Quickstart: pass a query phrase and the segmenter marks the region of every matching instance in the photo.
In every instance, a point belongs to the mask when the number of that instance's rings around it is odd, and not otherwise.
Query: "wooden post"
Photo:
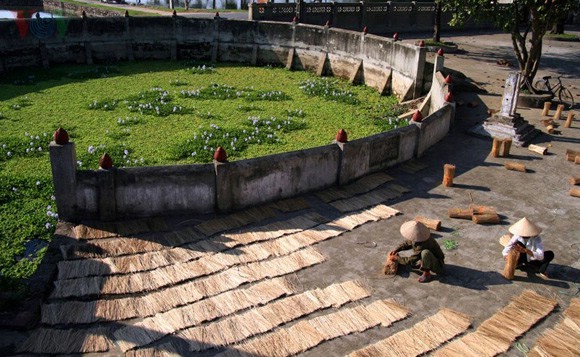
[[[576,187],[572,188],[569,192],[570,196],[576,197],[580,197],[580,188],[577,188]]]
[[[571,112],[568,112],[567,118],[565,124],[564,123],[564,128],[570,128],[575,115],[574,112],[570,111]]]
[[[508,157],[509,155],[512,142],[512,140],[511,138],[507,138],[502,141],[501,154],[502,157]]]
[[[513,162],[505,162],[504,165],[505,168],[509,170],[517,171],[522,172],[526,172],[526,168],[524,164],[517,163]]]
[[[561,115],[564,108],[564,106],[563,104],[559,104],[557,107],[557,109],[553,117],[554,121],[555,120],[561,119]]]
[[[448,208],[448,214],[450,218],[466,219],[471,220],[473,215],[473,210],[469,209],[454,208],[450,208],[449,210]]]
[[[531,143],[528,147],[528,150],[535,152],[542,155],[546,155],[548,150],[548,148],[532,144]]]
[[[551,102],[544,102],[544,108],[542,114],[544,116],[548,116],[550,108],[551,108]]]
[[[453,186],[453,180],[455,172],[455,165],[448,164],[444,164],[444,171],[443,184],[445,187],[449,187]]]
[[[472,221],[477,224],[492,223],[496,224],[500,222],[500,220],[499,216],[495,213],[486,213],[484,214],[474,214],[472,217]]]
[[[432,219],[421,216],[415,216],[415,221],[422,223],[428,228],[435,231],[439,231],[441,227],[441,222],[440,220]]]
[[[517,266],[517,261],[518,263],[520,253],[514,249],[511,249],[506,256],[504,269],[502,274],[506,279],[511,280],[514,278],[515,274],[515,270]]]
[[[572,176],[568,180],[571,185],[576,185],[580,184],[580,177],[576,177]]]
[[[493,141],[491,153],[492,157],[499,157],[499,152],[502,141],[503,140],[501,140],[497,138],[493,138]]]

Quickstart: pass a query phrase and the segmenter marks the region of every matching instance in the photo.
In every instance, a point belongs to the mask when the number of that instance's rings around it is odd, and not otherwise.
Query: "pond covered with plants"
[[[266,67],[260,68],[231,65],[214,65],[181,61],[155,61],[93,66],[67,66],[14,72],[2,76],[0,86],[0,219],[3,223],[0,228],[0,290],[20,289],[24,281],[35,269],[54,230],[58,217],[54,200],[48,151],[53,132],[59,127],[65,128],[76,145],[78,169],[97,169],[100,156],[107,151],[116,167],[152,165],[209,163],[217,146],[224,147],[230,161],[330,144],[341,127],[346,130],[351,140],[406,125],[408,121],[396,119],[398,115],[406,111],[394,97],[381,96],[372,88],[351,85],[345,81],[333,78],[319,78],[308,72],[294,72],[279,68]]]

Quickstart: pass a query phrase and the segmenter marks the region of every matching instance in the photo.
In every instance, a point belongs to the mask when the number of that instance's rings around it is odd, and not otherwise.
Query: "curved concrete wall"
[[[46,30],[40,34],[23,31],[23,23],[0,22],[0,71],[38,65],[48,67],[53,63],[89,63],[114,60],[171,59],[183,58],[210,61],[237,61],[257,65],[271,64],[314,71],[319,75],[335,75],[376,88],[381,93],[392,91],[402,99],[419,97],[425,61],[425,49],[376,36],[344,30],[317,26],[269,22],[210,20],[160,17],[148,18],[49,19],[42,24]],[[110,170],[77,171],[74,142],[64,145],[50,144],[50,155],[56,199],[60,218],[73,221],[88,218],[108,220],[126,217],[142,217],[183,213],[206,213],[216,211],[229,211],[350,182],[360,177],[418,156],[446,134],[453,120],[454,107],[442,99],[449,89],[438,72],[433,77],[432,88],[421,107],[425,120],[399,129],[350,142],[224,164],[193,165],[135,168],[114,168]],[[443,57],[437,57],[435,69],[441,69]],[[42,20],[18,20],[26,22]],[[66,21],[65,26],[57,21]]]
[[[369,34],[319,26],[283,23],[216,19],[211,20],[176,17],[111,17],[107,18],[75,18],[35,19],[0,22],[0,72],[23,67],[38,66],[48,67],[52,64],[63,63],[91,63],[130,60],[163,59],[194,59],[202,61],[244,62],[253,65],[278,65],[290,68],[313,70],[322,75],[333,75],[364,83],[382,92],[391,91],[402,100],[417,98],[421,93],[426,49]]]
[[[77,171],[74,142],[64,145],[50,144],[50,154],[59,216],[63,219],[73,221],[89,218],[108,220],[127,217],[147,217],[160,215],[233,211],[251,206],[298,195],[336,185],[346,184],[370,173],[379,171],[421,155],[447,134],[453,122],[455,110],[454,104],[446,102],[444,98],[450,91],[451,84],[446,84],[441,72],[435,72],[431,90],[420,107],[425,118],[420,122],[411,122],[408,126],[352,141],[292,152],[227,163],[133,168],[113,168],[109,170]],[[443,68],[443,57],[437,56],[434,69]]]

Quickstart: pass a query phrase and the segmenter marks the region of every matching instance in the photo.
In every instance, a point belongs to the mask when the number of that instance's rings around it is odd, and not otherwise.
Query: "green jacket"
[[[395,251],[396,252],[413,249],[413,254],[408,257],[400,257],[398,261],[403,265],[409,265],[407,264],[415,265],[421,258],[421,250],[428,249],[440,262],[443,266],[445,256],[436,240],[432,236],[425,241],[421,242],[417,242],[405,241],[396,248]]]

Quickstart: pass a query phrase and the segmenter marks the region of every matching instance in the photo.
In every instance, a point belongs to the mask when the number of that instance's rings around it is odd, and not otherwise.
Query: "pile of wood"
[[[502,139],[494,137],[493,140],[492,148],[491,153],[490,153],[492,157],[508,157],[510,152],[512,142],[511,138]]]
[[[576,164],[580,164],[580,152],[567,149],[566,152],[566,160],[572,162],[573,162]]]
[[[464,219],[471,220],[477,224],[483,224],[487,223],[496,224],[500,222],[500,218],[495,209],[495,208],[487,206],[477,205],[472,204],[467,208],[451,208],[447,211],[450,218]]]

